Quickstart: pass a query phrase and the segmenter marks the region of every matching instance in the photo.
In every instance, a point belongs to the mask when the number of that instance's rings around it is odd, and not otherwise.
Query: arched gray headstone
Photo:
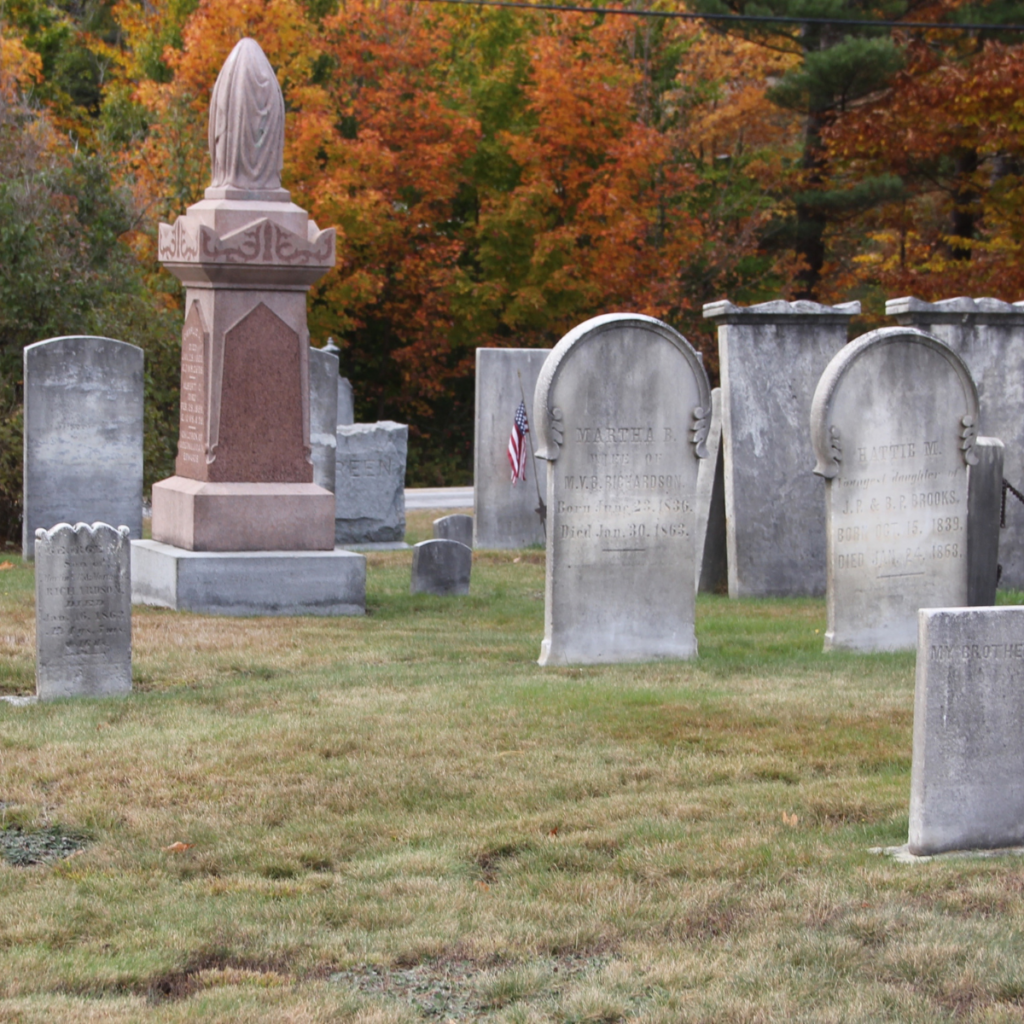
[[[435,539],[445,539],[459,541],[472,549],[473,546],[474,516],[462,514],[452,514],[434,520],[432,525]]]
[[[910,328],[884,328],[855,339],[832,359],[818,383],[811,406],[811,438],[817,460],[814,472],[826,479],[828,629],[824,649],[842,648],[866,651],[915,648],[919,608],[966,606],[968,599],[968,466],[975,464],[979,397],[965,362],[941,340]]]
[[[42,341],[24,348],[24,413],[23,558],[33,559],[36,529],[48,529],[62,522],[107,522],[127,525],[132,538],[142,537],[144,354],[140,347],[103,337],[69,336]]]
[[[614,314],[591,319],[566,335],[546,358],[535,392],[533,421],[537,432],[537,457],[548,461],[546,488],[548,516],[544,639],[540,664],[616,662],[697,655],[694,630],[695,514],[698,460],[704,458],[711,411],[710,387],[700,357],[684,338],[661,321],[635,314]]]
[[[462,542],[446,539],[432,539],[414,544],[410,590],[411,594],[426,593],[441,596],[469,594],[472,561],[472,550]]]

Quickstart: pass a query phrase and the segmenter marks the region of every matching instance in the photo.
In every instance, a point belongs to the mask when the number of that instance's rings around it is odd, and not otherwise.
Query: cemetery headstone
[[[727,547],[722,444],[721,389],[716,387],[712,392],[712,412],[707,442],[708,457],[699,462],[697,482],[696,513],[696,584],[698,592],[724,592],[727,588]]]
[[[711,413],[711,394],[701,358],[681,335],[659,320],[636,314],[616,314],[590,319],[565,335],[545,361],[535,390],[533,423],[537,433],[537,458],[547,460],[546,500],[548,511],[544,637],[540,664],[589,663],[692,657],[698,653],[694,631],[695,513],[698,460],[707,456],[705,444]]]
[[[952,347],[967,365],[978,389],[980,407],[978,432],[1000,438],[1006,446],[1004,471],[1007,479],[1019,489],[1024,491],[1024,303],[1011,304],[990,298],[956,298],[930,303],[911,297],[892,299],[886,303],[886,312],[900,324],[917,328],[938,337]],[[1002,531],[1000,558],[1002,569],[1000,585],[1005,588],[1024,589],[1024,506],[1011,498],[1007,505],[1006,528]]]
[[[335,540],[340,545],[404,544],[405,522],[404,490],[408,439],[408,426],[390,421],[383,421],[372,424],[355,424],[337,427],[336,509]]]
[[[973,450],[979,461],[969,468],[969,480],[967,540],[968,582],[968,606],[990,606],[996,604],[996,594],[999,577],[999,556],[1001,540],[1000,520],[1001,516],[1004,445],[1000,439],[978,436]]]
[[[36,665],[37,697],[45,700],[63,697],[119,695],[129,693],[132,687],[131,650],[131,585],[129,528],[96,522],[92,525],[60,523],[49,530],[38,528],[35,538],[36,582]]]
[[[411,593],[427,593],[441,596],[456,595],[465,595],[469,593],[472,562],[472,550],[460,541],[445,539],[433,539],[414,544],[411,579]]]
[[[72,336],[42,341],[24,348],[24,395],[23,558],[34,558],[36,529],[49,529],[58,523],[101,520],[127,525],[131,537],[142,537],[144,352],[136,346],[102,337]]]
[[[529,434],[525,441],[525,478],[513,483],[508,451],[514,421],[520,402],[524,402],[528,425],[532,431],[532,402],[537,379],[550,349],[504,349],[478,348],[476,352],[474,462],[474,539],[476,548],[499,549],[516,548],[545,543],[544,521],[538,511],[544,487],[542,466],[534,463],[531,452],[534,438]]]
[[[212,89],[208,132],[212,180],[203,197],[173,223],[159,225],[158,256],[164,267],[185,285],[183,333],[181,425],[175,475],[152,486],[152,540],[135,542],[133,587],[136,601],[174,608],[252,614],[358,614],[365,608],[365,558],[334,549],[334,493],[314,480],[311,431],[310,344],[306,307],[308,289],[335,264],[335,230],[320,228],[281,185],[286,107],[276,73],[256,40],[242,38],[228,56]]]
[[[471,548],[473,547],[473,534],[474,524],[472,516],[463,514],[452,514],[433,520],[433,534],[435,539],[445,539],[458,541]]]
[[[825,502],[828,528],[827,649],[842,648],[865,651],[912,649],[917,641],[917,611],[923,607],[965,606],[968,598],[968,467],[976,464],[977,393],[967,367],[955,352],[939,340],[907,327],[872,331],[847,345],[828,365],[815,392],[811,414],[811,436],[817,460],[814,472],[826,479]]]
[[[339,364],[338,356],[324,349],[311,348],[309,353],[310,369],[310,433],[313,468],[313,483],[334,493],[335,485],[338,410],[339,378],[338,372]]]
[[[812,453],[805,429],[817,381],[833,356],[846,344],[850,317],[861,310],[858,302],[829,306],[803,301],[774,301],[743,308],[723,301],[704,305],[704,316],[717,324],[723,400],[724,485],[726,508],[729,596],[734,597],[822,595],[826,582],[826,543],[820,483],[807,470]]]
[[[926,855],[952,850],[987,849],[1024,845],[1024,606],[974,609],[954,608],[922,609],[919,614],[919,633],[916,674],[911,781],[909,847],[911,854]]]

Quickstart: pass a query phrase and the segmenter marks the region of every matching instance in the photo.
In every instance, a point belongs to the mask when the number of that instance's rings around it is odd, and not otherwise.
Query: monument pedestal
[[[175,476],[153,484],[152,536],[155,541],[194,552],[262,551],[332,551],[334,547],[335,495],[313,483],[214,483]]]
[[[191,551],[153,540],[132,541],[132,603],[202,613],[240,616],[339,615],[364,615],[366,562],[362,555],[342,550],[316,551]]]

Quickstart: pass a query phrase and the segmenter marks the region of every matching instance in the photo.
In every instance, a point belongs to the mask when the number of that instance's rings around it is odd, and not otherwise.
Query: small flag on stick
[[[514,486],[518,479],[525,480],[526,476],[525,439],[529,429],[526,412],[525,403],[521,400],[516,411],[507,451],[508,457],[511,467],[511,481]]]

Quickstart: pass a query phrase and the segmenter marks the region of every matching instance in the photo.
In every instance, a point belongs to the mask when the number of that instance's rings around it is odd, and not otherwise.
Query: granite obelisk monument
[[[335,262],[335,231],[318,227],[281,186],[285,120],[284,99],[275,72],[257,42],[243,38],[227,58],[212,92],[209,121],[212,181],[203,198],[171,225],[160,224],[158,255],[162,265],[186,286],[182,357],[179,445],[174,476],[153,485],[152,541],[133,560],[141,574],[135,600],[199,610],[267,614],[309,611],[337,615],[363,609],[350,586],[341,594],[331,573],[357,571],[334,546],[335,495],[314,483],[310,435],[309,342],[305,293]],[[236,555],[235,562],[205,560],[205,598],[182,602],[182,553]],[[269,588],[266,599],[252,600],[256,568],[246,569],[236,556],[259,553],[267,564],[259,577]],[[308,589],[312,554],[322,554],[326,591],[318,597]],[[149,550],[177,559],[171,595],[168,568],[145,570]],[[298,604],[287,596],[286,575],[299,572]],[[284,553],[292,557],[270,570],[267,555]]]

